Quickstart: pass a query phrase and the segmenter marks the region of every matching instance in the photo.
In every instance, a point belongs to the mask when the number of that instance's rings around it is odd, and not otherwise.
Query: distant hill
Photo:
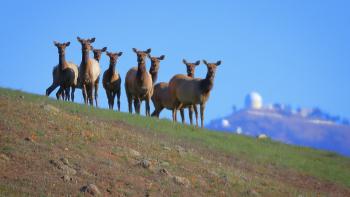
[[[350,126],[348,125],[348,121],[344,121],[344,124],[339,123],[339,118],[334,118],[318,109],[307,111],[305,110],[299,110],[299,113],[286,113],[286,110],[277,110],[271,107],[270,109],[265,108],[259,109],[244,109],[234,112],[230,115],[211,121],[206,128],[231,132],[241,133],[245,135],[256,136],[260,134],[265,134],[271,138],[286,143],[311,147],[333,151],[350,157]]]
[[[0,196],[160,196],[303,196],[350,196],[350,159],[331,152],[289,145],[267,139],[259,139],[246,136],[200,129],[164,120],[100,109],[74,103],[53,100],[48,97],[0,88]],[[260,117],[259,115],[249,116],[243,114],[258,113],[254,112],[242,112],[242,117]]]

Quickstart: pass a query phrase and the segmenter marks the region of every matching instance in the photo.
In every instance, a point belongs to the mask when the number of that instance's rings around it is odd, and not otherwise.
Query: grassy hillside
[[[263,140],[237,135],[216,132],[175,124],[169,121],[93,108],[78,104],[52,100],[46,97],[0,88],[0,196],[61,196],[68,195],[77,196],[89,193],[93,189],[84,187],[92,183],[97,187],[102,196],[273,196],[350,196],[350,159],[342,157],[334,153],[287,145],[269,140]]]

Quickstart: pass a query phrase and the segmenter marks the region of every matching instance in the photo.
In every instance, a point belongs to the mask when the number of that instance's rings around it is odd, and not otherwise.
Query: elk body
[[[117,60],[122,54],[122,52],[116,53],[114,53],[106,52],[107,56],[109,56],[110,60],[109,68],[104,72],[102,81],[104,89],[105,89],[106,93],[108,99],[109,109],[113,109],[115,96],[117,95],[117,103],[118,111],[120,111],[120,105],[121,85],[121,79],[120,75],[116,70],[116,66]]]
[[[132,101],[134,101],[134,107],[137,114],[140,114],[140,107],[141,101],[145,100],[146,104],[146,116],[150,116],[150,109],[149,102],[153,93],[153,83],[151,74],[146,70],[146,61],[145,63],[146,58],[151,51],[151,49],[144,51],[140,51],[134,48],[133,49],[137,56],[138,66],[130,69],[127,73],[125,79],[125,88],[127,96],[128,102],[129,113],[132,113]]]
[[[68,100],[72,99],[70,100],[74,101],[74,95],[75,89],[77,85],[78,73],[78,69],[77,65],[71,62],[67,62],[65,56],[65,50],[70,44],[70,42],[64,43],[59,43],[55,41],[54,44],[58,49],[59,57],[59,63],[58,65],[54,67],[53,72],[52,70],[53,81],[51,85],[46,91],[46,95],[49,96],[52,91],[59,86],[60,86],[60,88],[56,94],[57,99],[59,99],[61,95],[62,92],[63,96],[64,94],[63,99]],[[72,90],[71,94],[69,93],[70,89]]]
[[[91,106],[93,106],[93,102],[95,98],[96,108],[98,105],[97,101],[98,93],[98,87],[101,70],[98,62],[94,59],[89,58],[89,53],[91,49],[91,45],[95,40],[95,38],[89,39],[82,39],[79,37],[77,37],[77,40],[81,43],[82,47],[82,60],[79,69],[79,84],[82,89],[83,96],[85,104],[89,102]]]
[[[207,63],[204,59],[203,61],[207,67],[207,73],[206,78],[202,79],[196,78],[192,78],[188,76],[179,74],[172,77],[169,83],[169,89],[171,96],[174,100],[172,112],[173,121],[176,121],[176,110],[184,107],[185,106],[191,106],[198,104],[200,105],[201,123],[201,127],[204,128],[204,112],[207,100],[209,99],[210,93],[213,87],[216,69],[221,63],[221,60],[216,63]]]
[[[153,94],[152,99],[155,109],[151,116],[154,116],[159,117],[160,112],[165,108],[171,110],[172,110],[174,105],[173,103],[175,102],[174,98],[170,95],[169,88],[169,84],[164,82],[162,82],[155,85]],[[187,69],[187,75],[192,78],[194,77],[195,67],[199,65],[201,61],[198,61],[194,63],[189,63],[185,60],[182,62],[186,65]],[[191,125],[193,123],[192,118],[192,106],[189,106],[189,113],[190,121]],[[184,122],[184,112],[182,107],[180,110],[180,112],[183,124]],[[197,109],[195,105],[192,105],[195,107],[193,107],[196,113],[196,119],[198,116]],[[197,127],[198,125],[198,120],[197,122]]]

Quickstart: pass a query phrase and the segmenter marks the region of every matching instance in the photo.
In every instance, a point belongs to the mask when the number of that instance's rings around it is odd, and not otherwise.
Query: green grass
[[[21,100],[20,95],[23,95],[25,100],[36,103],[48,103],[68,112],[74,114],[92,116],[98,119],[123,121],[129,124],[142,128],[147,128],[150,132],[172,136],[177,141],[185,140],[200,144],[211,149],[218,150],[253,163],[255,165],[273,165],[279,168],[296,171],[306,175],[310,175],[321,179],[339,183],[350,188],[350,159],[341,156],[331,152],[317,150],[310,148],[294,146],[281,143],[270,140],[260,140],[245,136],[211,131],[204,129],[199,129],[188,126],[184,126],[180,124],[175,124],[168,120],[162,120],[124,113],[113,112],[109,110],[92,108],[84,105],[60,101],[58,102],[52,99],[42,96],[24,93],[20,91],[16,91],[0,88],[0,97],[5,96]],[[35,131],[39,137],[43,135],[43,131]],[[1,151],[10,151],[5,148]]]

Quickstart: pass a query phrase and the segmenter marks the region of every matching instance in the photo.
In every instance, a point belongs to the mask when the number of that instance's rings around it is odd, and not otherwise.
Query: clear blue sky
[[[167,81],[176,73],[185,73],[185,67],[181,61],[184,57],[189,61],[206,59],[210,61],[222,60],[222,65],[218,68],[214,88],[207,106],[206,124],[212,119],[230,113],[233,105],[242,108],[245,95],[253,89],[261,93],[265,103],[279,102],[298,107],[319,107],[333,114],[350,117],[350,1],[328,0],[298,0],[236,1],[232,0],[220,1],[192,1],[182,0],[179,1],[4,1],[0,7],[1,37],[0,55],[2,60],[0,67],[0,86],[13,88],[35,93],[43,94],[52,81],[51,70],[58,62],[57,48],[51,43],[55,40],[60,41],[72,41],[66,52],[67,59],[79,64],[81,60],[80,44],[76,41],[76,37],[96,37],[95,48],[107,46],[111,51],[124,51],[117,66],[123,78],[130,67],[136,65],[136,57],[130,48],[135,47],[141,49],[152,48],[152,55],[167,55],[161,65],[158,82]],[[101,83],[99,104],[105,108],[108,103]],[[204,64],[197,69],[196,77],[205,77],[206,69]],[[127,112],[127,105],[124,89],[122,95],[122,110]],[[103,72],[108,66],[108,59],[103,55],[101,62]],[[82,102],[81,91],[76,90],[76,101]],[[162,115],[171,118],[168,112]]]

